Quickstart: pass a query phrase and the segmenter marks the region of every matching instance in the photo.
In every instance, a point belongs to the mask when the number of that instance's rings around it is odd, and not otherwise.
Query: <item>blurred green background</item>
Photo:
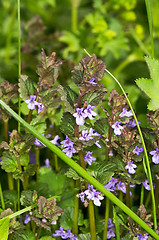
[[[65,60],[60,73],[59,79],[60,83],[70,84],[71,80],[71,71],[76,63],[82,59],[86,54],[84,51],[85,48],[90,54],[94,53],[105,62],[107,69],[115,75],[122,84],[124,88],[129,95],[131,101],[137,113],[144,114],[147,110],[147,106],[148,98],[138,88],[135,84],[135,79],[142,77],[149,77],[149,73],[143,56],[151,56],[151,47],[146,9],[144,0],[64,0],[60,1],[56,0],[21,0],[21,33],[22,73],[30,76],[36,81],[38,77],[36,73],[36,65],[40,64],[41,54],[41,47],[49,54],[54,51],[57,57]],[[0,0],[0,81],[7,80],[13,83],[17,82],[18,76],[18,32],[17,9],[17,0]],[[159,4],[159,0],[151,0],[153,19],[155,50],[155,58],[159,58],[159,23],[158,18]],[[109,90],[114,88],[121,93],[115,82],[106,74],[101,83]]]

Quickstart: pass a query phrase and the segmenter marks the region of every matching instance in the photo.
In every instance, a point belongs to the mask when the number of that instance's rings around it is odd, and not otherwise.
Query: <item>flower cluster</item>
[[[147,179],[143,182],[142,183],[143,185],[146,190],[150,191],[150,187],[149,182]],[[155,184],[153,182],[153,188],[155,188]]]
[[[46,147],[46,145],[42,143],[39,139],[35,138],[34,144],[37,146],[40,146],[38,147],[42,146]],[[57,142],[59,138],[60,139],[59,135],[56,135],[53,140],[49,141],[55,145],[59,145],[59,143]],[[44,137],[49,138],[51,137],[51,134],[48,134],[48,135]],[[41,135],[44,136],[44,134]]]
[[[74,143],[69,139],[67,135],[66,134],[66,139],[61,142],[60,145],[61,143],[61,148],[65,148],[61,151],[65,152],[68,157],[72,158],[74,152],[75,153],[76,153],[76,149],[73,147]]]
[[[93,116],[95,116],[98,114],[96,113],[93,111],[92,111],[95,107],[96,106],[92,106],[89,104],[85,110],[82,108],[76,108],[76,112],[72,115],[76,118],[76,124],[79,125],[84,125],[85,121],[85,117],[86,119],[87,117],[91,120],[95,119],[94,118]]]
[[[91,163],[96,160],[96,158],[92,156],[91,156],[93,152],[88,151],[84,157],[84,159],[89,165],[93,164]]]
[[[138,240],[147,240],[149,238],[149,234],[147,233],[143,235],[141,234],[137,234],[137,236]]]
[[[156,163],[154,164],[159,164],[159,149],[157,148],[156,147],[156,151],[151,151],[150,153],[153,157],[152,158],[152,162]]]
[[[119,190],[123,192],[124,193],[126,193],[126,183],[118,180],[119,179],[116,179],[112,177],[111,178],[108,182],[106,182],[108,183],[103,186],[108,190],[112,192],[114,192],[114,190]],[[130,185],[130,187],[134,187],[134,185]]]
[[[53,237],[61,237],[63,239],[68,239],[73,240],[77,239],[77,235],[72,233],[71,234],[71,230],[64,231],[62,227],[60,227],[60,230],[55,230],[55,233],[51,235],[53,235]]]
[[[117,135],[121,135],[121,130],[124,128],[119,124],[122,122],[116,121],[112,126],[112,127],[114,130],[114,134]]]
[[[28,104],[27,107],[31,110],[32,110],[36,109],[36,105],[38,108],[38,113],[39,113],[43,110],[44,106],[43,104],[36,101],[36,99],[37,97],[33,95],[30,95],[30,100],[26,100],[24,101]]]
[[[133,116],[131,109],[129,112],[127,109],[123,108],[122,114],[121,112],[119,115],[121,117],[129,117]]]
[[[93,189],[93,185],[88,184],[88,190],[86,190],[77,195],[77,197],[80,197],[81,201],[84,202],[85,202],[85,200],[86,198],[93,201],[93,202],[96,206],[100,206],[101,204],[100,200],[103,200],[104,198],[105,197],[101,196],[101,193],[96,191],[97,190]]]
[[[111,237],[115,237],[114,229],[111,228],[114,227],[114,223],[113,225],[112,221],[110,217],[108,220],[108,228],[107,235],[107,239],[110,239]]]
[[[142,153],[144,151],[143,147],[139,148],[137,145],[133,151],[133,153],[139,155],[141,151]]]

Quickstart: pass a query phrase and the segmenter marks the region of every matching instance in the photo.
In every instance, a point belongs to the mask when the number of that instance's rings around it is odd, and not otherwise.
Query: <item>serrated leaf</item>
[[[31,120],[30,125],[34,127],[39,133],[43,134],[45,132],[46,128],[46,121],[45,123],[47,116],[46,115],[42,116],[41,115],[37,115],[33,120],[32,118],[32,122]]]
[[[159,107],[159,100],[155,99],[151,99],[149,103],[148,104],[148,109],[152,111],[154,111],[158,109]]]
[[[35,89],[33,81],[26,75],[21,75],[19,79],[19,84],[18,82],[20,97],[24,100],[26,100],[30,99],[30,95],[34,95],[35,91]]]
[[[84,71],[82,63],[79,63],[79,64],[75,66],[73,71],[72,72],[72,80],[73,80],[75,84],[80,84],[83,80],[83,71]]]
[[[63,213],[60,219],[60,226],[64,228],[62,229],[68,230],[66,229],[71,229],[73,225],[74,221],[74,208],[72,207],[67,207],[64,211],[64,215]],[[84,221],[83,214],[82,215],[81,211],[79,211],[78,218],[78,225],[81,226],[82,226],[84,222],[82,221]]]
[[[26,207],[31,205],[34,204],[33,199],[33,191],[29,190],[26,190],[22,191],[20,199],[21,205]]]
[[[57,91],[58,87],[56,86],[54,86],[50,88],[45,90],[43,90],[37,95],[41,98],[41,102],[45,105],[46,105],[51,108],[55,108],[60,104],[61,100],[61,99],[58,95]]]
[[[2,161],[0,163],[2,167],[2,169],[6,171],[7,172],[15,172],[18,166],[17,162],[17,158],[16,157],[12,152],[8,151],[4,151],[2,156],[1,159]]]
[[[67,113],[64,113],[62,119],[61,118],[61,123],[60,128],[62,132],[66,135],[74,135],[74,133],[75,119],[69,112],[65,112]]]
[[[74,178],[72,179],[76,180],[80,179],[80,181],[84,180],[76,173],[77,172],[72,169],[73,168],[68,168],[70,169],[64,174],[69,178]]]
[[[52,240],[54,239],[50,236],[43,236],[43,237],[38,240]]]
[[[3,192],[4,198],[8,203],[8,201],[13,204],[14,202],[18,202],[18,196],[16,192],[17,191],[11,190],[7,190]]]
[[[156,60],[149,57],[145,57],[146,62],[149,68],[151,77],[153,81],[155,86],[157,89],[158,91],[159,89],[159,62]]]
[[[107,92],[107,90],[105,89],[101,89],[97,90],[94,90],[96,91],[86,93],[83,97],[83,102],[87,101],[89,105],[90,104],[92,106],[97,106],[100,102],[101,104],[102,100],[106,94]]]
[[[137,86],[141,88],[141,90],[145,92],[150,98],[155,98],[159,100],[159,96],[158,91],[155,86],[153,80],[144,78],[140,78],[136,80],[136,82]]]
[[[7,218],[3,219],[0,219],[0,234],[1,240],[7,240],[8,239],[9,225],[10,220],[8,216]]]
[[[66,112],[74,113],[74,104],[77,103],[78,97],[76,93],[68,86],[64,85],[60,85],[58,88],[58,90],[61,95],[61,100],[64,101],[64,104],[66,108],[65,109]]]

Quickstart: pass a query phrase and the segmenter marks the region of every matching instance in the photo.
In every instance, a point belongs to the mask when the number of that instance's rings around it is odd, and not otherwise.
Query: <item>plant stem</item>
[[[131,208],[131,204],[130,195],[130,188],[129,184],[126,184],[126,203],[127,207]]]
[[[12,173],[7,173],[8,181],[8,186],[9,190],[14,190],[14,182],[13,178]]]
[[[54,152],[54,156],[55,168],[55,169],[57,173],[59,169],[58,162],[58,158],[56,154]]]
[[[72,8],[72,32],[75,33],[77,32],[77,12],[80,2],[80,0],[71,0]]]
[[[3,195],[1,184],[0,182],[0,195],[2,207],[3,210],[5,210],[5,205]]]
[[[90,228],[91,236],[91,240],[96,240],[96,234],[95,221],[94,206],[92,201],[90,199],[89,203],[89,207],[88,205],[89,211],[89,216]]]
[[[18,179],[17,181],[17,185],[18,199],[18,211],[20,211],[20,179]]]
[[[8,119],[4,120],[3,119],[4,127],[4,132],[5,140],[8,144],[9,141],[8,134]]]
[[[73,232],[74,234],[78,234],[78,220],[79,206],[79,199],[75,194],[74,205],[74,217]],[[79,182],[78,179],[75,183],[77,188],[79,188]]]
[[[153,27],[152,18],[151,5],[150,0],[145,0],[146,7],[148,19],[149,27],[151,42],[151,48],[152,50],[151,57],[154,58],[154,51],[155,53],[154,48],[153,31]]]
[[[35,156],[37,169],[36,172],[36,180],[38,183],[39,177],[40,163],[40,152],[39,147],[35,147]]]
[[[155,183],[155,198],[156,208],[156,212],[157,210],[158,203],[159,193],[159,180],[158,175]]]
[[[103,236],[103,240],[107,239],[107,235],[108,223],[109,216],[110,202],[109,198],[106,198],[105,214],[105,220],[104,227]]]
[[[20,0],[16,0],[18,1],[18,76],[22,75],[21,74],[21,36],[20,21]],[[18,115],[21,116],[21,100],[20,95],[19,93],[18,102]],[[21,130],[20,127],[20,122],[18,122],[18,130],[19,134]]]
[[[38,240],[39,236],[40,236],[41,228],[41,226],[38,230],[36,238],[36,240]]]
[[[143,184],[141,184],[141,188],[140,201],[140,207],[143,203],[144,197],[144,188]]]

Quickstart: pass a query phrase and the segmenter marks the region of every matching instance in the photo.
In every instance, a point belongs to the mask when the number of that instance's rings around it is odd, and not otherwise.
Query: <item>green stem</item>
[[[17,185],[18,199],[18,211],[20,211],[20,179],[18,179],[17,181]]]
[[[138,123],[138,121],[132,106],[128,97],[127,96],[125,91],[118,80],[106,69],[105,70],[117,83],[121,89],[129,105],[134,117],[135,121],[136,122],[139,133],[143,147],[145,155],[147,169],[150,187],[151,191],[152,201],[153,212],[154,224],[154,228],[156,231],[157,227],[156,210],[155,201],[153,186],[152,180],[152,176],[150,166],[148,155],[144,139],[142,134],[141,129]]]
[[[37,235],[35,240],[39,240],[38,239],[40,235],[41,229],[41,226],[38,230]]]
[[[56,146],[49,141],[48,139],[43,136],[35,129],[31,126],[24,120],[6,104],[1,100],[0,99],[0,103],[2,106],[4,108],[18,121],[32,134],[37,138],[44,144],[53,152],[74,170],[81,176],[84,178],[97,189],[107,197],[123,211],[130,217],[138,224],[147,232],[153,237],[157,240],[159,240],[159,237],[153,229],[152,229],[140,218],[130,209],[122,202],[115,196],[109,191],[99,182],[93,177],[89,174],[78,164],[73,160],[70,158]]]
[[[78,9],[80,2],[80,0],[71,0],[72,8],[72,32],[75,33],[77,32],[77,15]]]
[[[90,228],[91,236],[91,240],[96,240],[96,232],[95,223],[95,219],[94,206],[92,201],[90,199],[89,203],[89,207],[88,205],[89,211],[89,218]]]
[[[39,177],[40,165],[40,152],[39,147],[36,147],[35,150],[35,156],[37,169],[36,172],[36,180],[38,184]]]
[[[20,21],[21,21],[20,18],[20,0],[16,0],[18,1],[18,76],[22,75],[21,74],[21,36]],[[21,99],[19,94],[18,101],[18,115],[21,116]],[[20,122],[18,122],[18,130],[19,134],[21,130],[20,127]]]
[[[110,206],[110,202],[109,198],[106,198],[105,214],[105,220],[104,227],[103,236],[103,240],[107,239],[107,235],[108,223],[109,216]]]
[[[140,201],[140,207],[143,203],[144,197],[144,188],[143,184],[141,184],[141,188]]]
[[[4,120],[3,119],[4,127],[4,132],[5,140],[8,144],[9,141],[8,134],[8,119]]]
[[[78,221],[79,207],[79,199],[75,194],[74,205],[74,217],[73,232],[74,234],[78,234]],[[77,179],[76,183],[76,187],[79,188],[79,182]]]
[[[54,157],[55,169],[57,173],[59,169],[58,162],[58,158],[56,154],[54,154]]]
[[[12,173],[7,173],[8,182],[8,186],[9,190],[14,190],[14,182],[13,178]]]
[[[154,58],[154,54],[155,50],[154,52],[154,46],[153,33],[153,29],[152,18],[151,5],[150,0],[145,0],[146,7],[147,11],[148,20],[149,26],[150,35],[151,41],[151,46],[152,52],[151,57]]]
[[[128,183],[126,186],[126,203],[127,207],[131,208],[131,204],[130,193],[130,188]]]
[[[156,212],[157,210],[158,203],[159,193],[159,181],[158,176],[155,183],[155,198],[156,208]]]
[[[120,240],[120,235],[119,224],[118,219],[115,208],[113,205],[113,215],[115,224],[116,234],[116,240]]]
[[[0,182],[0,195],[2,207],[3,210],[5,210],[5,205],[3,195],[1,184]]]

